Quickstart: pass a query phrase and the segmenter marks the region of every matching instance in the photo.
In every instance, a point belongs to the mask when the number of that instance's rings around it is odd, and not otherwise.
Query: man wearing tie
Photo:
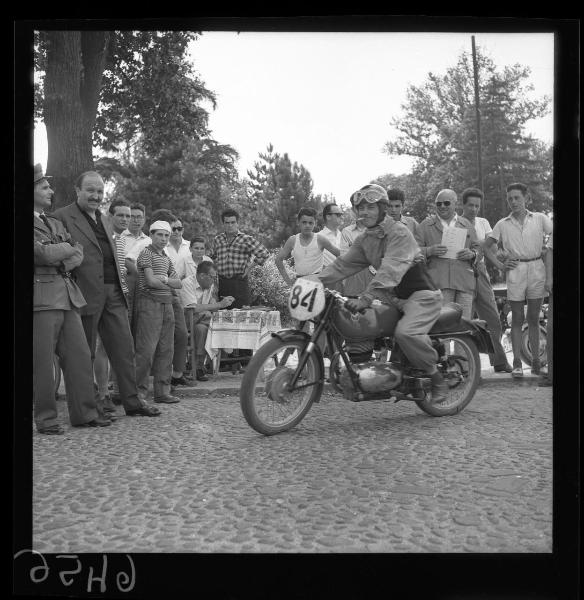
[[[90,352],[83,330],[79,310],[86,302],[80,289],[71,278],[70,271],[83,261],[83,249],[80,244],[71,242],[71,237],[61,222],[44,214],[45,209],[50,208],[53,192],[40,164],[34,166],[34,214],[33,218],[34,256],[33,347],[33,375],[34,421],[39,433],[52,435],[65,433],[57,421],[58,414],[55,395],[54,363],[53,358],[56,352],[64,374],[69,416],[72,425],[90,427],[111,425],[111,421],[98,416],[93,381],[93,375]]]

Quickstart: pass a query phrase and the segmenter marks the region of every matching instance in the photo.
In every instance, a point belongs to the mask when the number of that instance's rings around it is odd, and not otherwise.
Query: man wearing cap
[[[34,166],[34,211],[33,224],[34,248],[33,357],[34,420],[39,433],[52,435],[65,433],[57,421],[58,414],[55,395],[55,378],[53,356],[57,354],[64,376],[69,416],[72,425],[90,427],[111,425],[111,421],[98,414],[93,382],[91,357],[78,309],[87,305],[82,292],[72,279],[70,271],[83,261],[83,247],[78,243],[74,243],[61,222],[43,213],[50,207],[53,192],[40,164]]]
[[[121,399],[126,414],[132,416],[157,416],[161,413],[158,408],[149,405],[139,399],[136,381],[134,345],[128,318],[128,302],[122,290],[122,275],[116,256],[116,248],[111,225],[98,209],[103,200],[104,182],[100,175],[93,170],[80,174],[75,185],[77,201],[54,212],[54,216],[64,224],[74,240],[80,242],[84,248],[83,262],[72,271],[87,302],[86,306],[81,309],[81,318],[93,359],[95,355],[96,335],[99,334],[118,380]]]
[[[136,361],[136,374],[140,398],[145,400],[148,390],[148,378],[151,371],[154,378],[153,382],[154,402],[168,404],[180,401],[170,394],[171,384],[175,321],[173,306],[173,290],[182,288],[182,284],[175,271],[171,260],[164,250],[171,234],[171,227],[168,222],[160,220],[152,223],[149,228],[152,243],[141,251],[137,261],[138,275],[138,293],[137,297],[135,335]]]
[[[345,306],[354,313],[369,307],[374,299],[396,307],[402,315],[395,329],[395,340],[412,365],[426,373],[432,381],[431,403],[440,403],[446,399],[448,388],[441,374],[437,369],[438,356],[431,343],[428,333],[440,315],[443,296],[428,274],[425,264],[417,260],[420,250],[412,234],[405,225],[387,216],[388,200],[386,191],[378,184],[368,184],[353,194],[352,199],[360,220],[366,228],[365,233],[357,237],[347,252],[340,256],[320,273],[308,278],[319,279],[327,286],[372,265],[376,270],[376,274],[358,298],[347,300]],[[370,358],[373,348],[373,339],[365,351]],[[361,356],[358,360],[368,360],[368,357]]]
[[[545,297],[546,269],[543,258],[545,236],[551,234],[553,229],[551,220],[546,214],[528,211],[526,207],[531,198],[527,186],[521,183],[511,183],[506,189],[508,204],[511,210],[511,214],[498,221],[488,235],[485,242],[485,250],[493,254],[492,249],[499,241],[508,255],[503,263],[493,255],[493,262],[498,269],[506,272],[507,296],[511,306],[512,315],[511,336],[514,360],[513,364],[512,377],[520,379],[523,375],[522,362],[520,352],[523,325],[525,317],[524,306],[527,301],[527,315],[529,344],[532,349],[539,348],[539,316],[543,299]],[[531,369],[532,374],[540,374],[541,366],[539,357],[534,353]]]

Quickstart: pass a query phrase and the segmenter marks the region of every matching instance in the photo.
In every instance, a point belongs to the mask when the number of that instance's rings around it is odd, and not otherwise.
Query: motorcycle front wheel
[[[306,340],[294,339],[284,341],[274,337],[260,348],[253,356],[248,364],[242,380],[240,392],[240,403],[243,414],[248,424],[259,433],[269,436],[291,429],[301,421],[309,410],[313,402],[321,396],[323,388],[323,361],[317,350],[309,355],[292,392],[287,388],[297,368],[299,358],[306,345]]]
[[[520,352],[521,359],[530,366],[532,365],[533,353],[532,355],[531,346],[529,342],[529,331],[526,327],[522,332]],[[545,327],[540,324],[539,327],[539,358],[542,366],[547,364],[547,332]]]
[[[414,400],[420,409],[433,416],[445,416],[457,414],[463,410],[473,398],[480,380],[481,362],[476,344],[470,336],[456,336],[450,337],[446,336],[439,338],[445,349],[446,358],[439,367],[449,389],[447,396],[443,402],[435,404],[430,403],[426,397]]]

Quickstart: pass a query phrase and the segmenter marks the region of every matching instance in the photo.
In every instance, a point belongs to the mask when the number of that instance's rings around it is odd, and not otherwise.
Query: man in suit
[[[70,270],[80,264],[83,259],[83,249],[80,244],[70,242],[71,238],[61,222],[43,213],[50,206],[53,192],[40,164],[34,166],[34,214],[33,219],[34,251],[33,352],[33,376],[34,420],[39,433],[52,435],[65,433],[57,421],[58,414],[55,395],[54,363],[53,358],[56,352],[64,374],[69,416],[72,425],[90,427],[111,425],[111,420],[99,417],[96,405],[90,352],[84,333],[78,310],[87,304],[81,291],[70,276]]]
[[[428,217],[418,225],[415,231],[415,237],[427,262],[430,275],[432,279],[442,292],[443,302],[455,302],[461,305],[464,317],[470,319],[472,315],[472,307],[476,285],[473,267],[481,256],[480,247],[474,227],[467,219],[456,214],[457,193],[450,189],[444,189],[439,192],[435,200],[436,214]],[[455,258],[446,258],[447,247],[442,245],[443,233],[447,227],[453,227],[467,229],[466,233],[464,247],[457,252]]]
[[[126,414],[132,416],[159,416],[160,410],[139,399],[136,381],[134,346],[128,318],[128,302],[122,290],[122,276],[119,263],[116,259],[116,249],[113,230],[108,220],[98,211],[104,195],[104,181],[97,172],[90,171],[80,174],[75,186],[78,201],[55,211],[54,216],[63,222],[74,240],[84,245],[84,261],[72,271],[88,303],[81,311],[81,318],[92,357],[95,357],[96,333],[100,336],[117,378],[121,398]]]

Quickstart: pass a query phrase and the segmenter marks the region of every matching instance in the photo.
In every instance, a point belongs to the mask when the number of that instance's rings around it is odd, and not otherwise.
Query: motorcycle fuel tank
[[[370,308],[366,309],[364,313],[353,314],[340,305],[335,311],[334,320],[335,324],[346,341],[360,341],[393,335],[395,328],[400,317],[400,313],[396,307],[383,304],[373,304]]]

